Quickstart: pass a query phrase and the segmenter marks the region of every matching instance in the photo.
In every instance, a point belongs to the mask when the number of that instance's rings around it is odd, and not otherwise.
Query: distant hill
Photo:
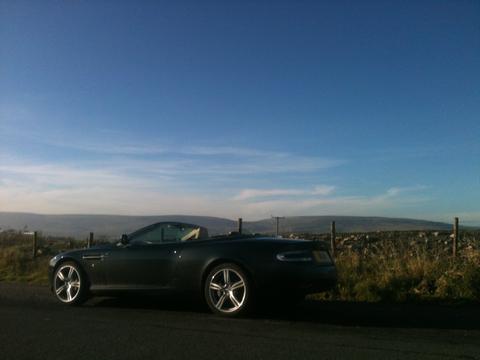
[[[124,233],[129,233],[139,228],[156,222],[169,221],[176,221],[201,225],[207,228],[213,234],[219,234],[228,232],[234,230],[236,226],[236,222],[228,219],[204,216],[167,215],[165,216],[133,216],[111,215],[47,215],[27,213],[0,212],[0,229],[23,229],[26,227],[30,230],[37,230],[41,231],[45,234],[57,236],[71,236],[77,238],[85,238],[91,230],[97,235],[112,238],[118,238]]]
[[[160,221],[176,221],[196,224],[206,227],[211,235],[228,233],[237,229],[237,222],[231,219],[203,216],[174,215],[158,216],[132,216],[110,215],[46,215],[27,213],[0,212],[0,230],[12,229],[19,230],[26,228],[30,230],[38,230],[47,235],[60,236],[69,236],[81,239],[85,238],[91,230],[98,236],[105,236],[109,238],[118,238],[124,233],[129,233],[138,228]],[[337,232],[356,232],[402,230],[448,230],[452,228],[451,224],[412,219],[377,217],[343,216],[299,216],[282,219],[280,229],[281,233],[301,232],[324,233],[329,231],[331,221],[335,219]],[[251,232],[266,233],[273,233],[275,224],[271,218],[252,222],[244,222],[244,229]]]
[[[421,220],[401,218],[373,217],[351,216],[300,216],[296,217],[287,217],[281,220],[281,232],[303,232],[322,233],[329,232],[332,220],[336,222],[336,230],[339,232],[358,232],[381,231],[406,230],[449,230],[453,227],[451,224]],[[252,224],[255,231],[260,232],[272,231],[273,223],[273,219],[266,219],[247,224]]]

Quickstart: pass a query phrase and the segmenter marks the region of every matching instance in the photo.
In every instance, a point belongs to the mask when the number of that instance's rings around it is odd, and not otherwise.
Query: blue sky
[[[197,214],[255,219],[275,215],[314,215],[331,214],[392,216],[447,220],[459,215],[465,224],[480,224],[480,1],[290,1],[193,2],[125,1],[0,1],[0,210],[48,213]]]

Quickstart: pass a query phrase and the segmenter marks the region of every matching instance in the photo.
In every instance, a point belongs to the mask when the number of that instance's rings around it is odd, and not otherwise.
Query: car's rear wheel
[[[79,266],[73,262],[65,262],[58,266],[54,274],[53,285],[53,290],[55,295],[58,300],[65,304],[74,305],[81,305],[87,298],[87,286],[86,277]]]
[[[236,264],[226,263],[217,266],[211,270],[206,278],[204,292],[206,301],[211,310],[215,313],[225,316],[234,316],[243,315],[250,311],[253,305],[253,288],[245,271]]]

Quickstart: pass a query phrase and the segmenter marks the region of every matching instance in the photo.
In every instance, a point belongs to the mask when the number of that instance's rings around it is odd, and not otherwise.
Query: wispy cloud
[[[73,150],[72,160],[68,159],[9,156],[4,153],[0,155],[0,211],[31,211],[43,213],[105,213],[128,214],[167,214],[171,213],[202,214],[253,219],[268,216],[273,213],[285,215],[344,214],[382,214],[403,207],[428,201],[422,194],[424,187],[419,186],[386,188],[383,192],[368,196],[356,193],[355,190],[342,188],[339,184],[315,184],[322,174],[344,164],[344,160],[261,149],[216,145],[200,145],[196,144],[176,146],[124,139],[112,136],[117,140],[93,141],[85,143],[47,138],[43,145]],[[305,186],[300,187],[283,179],[291,174],[306,179]],[[78,161],[75,152],[82,152]],[[272,187],[260,187],[268,183]]]
[[[8,130],[9,137],[16,138],[20,141],[27,140],[31,143],[36,143],[44,147],[57,148],[68,151],[78,153],[78,158],[101,162],[116,163],[122,167],[149,169],[152,173],[175,176],[182,175],[221,175],[230,176],[255,174],[292,173],[308,173],[336,167],[346,163],[345,159],[306,155],[291,152],[236,146],[226,146],[222,144],[200,144],[193,142],[174,142],[153,140],[149,138],[138,138],[122,132],[106,130],[100,131],[86,139],[79,140],[78,136],[61,132],[45,134],[33,129],[25,133],[20,133],[10,126]]]
[[[103,213],[126,214],[169,214],[173,213],[196,214],[204,214],[234,218],[242,215],[246,219],[255,219],[264,217],[274,213],[288,216],[295,215],[344,214],[354,215],[382,214],[387,210],[394,210],[400,206],[414,205],[427,201],[421,194],[423,187],[418,186],[406,187],[392,187],[379,194],[369,196],[355,195],[334,195],[335,186],[323,184],[304,189],[300,188],[279,188],[267,189],[249,188],[238,190],[234,196],[223,189],[205,193],[191,184],[183,186],[176,176],[153,176],[134,170],[113,165],[108,167],[92,166],[87,167],[50,164],[34,164],[20,161],[6,162],[3,156],[0,167],[0,211],[28,211],[44,213]]]
[[[369,196],[332,196],[333,186],[320,185],[320,195],[317,187],[309,190],[295,189],[273,189],[269,190],[249,189],[242,190],[235,198],[225,197],[221,192],[207,194],[192,190],[179,189],[174,183],[119,175],[108,170],[99,169],[94,171],[50,166],[39,166],[11,167],[1,166],[0,171],[0,211],[30,211],[44,213],[103,213],[126,214],[169,214],[173,213],[202,214],[232,217],[242,216],[248,219],[261,218],[273,213],[285,215],[344,214],[378,214],[387,209],[394,209],[400,205],[420,203],[425,200],[418,196],[413,197],[407,196],[415,191],[398,188],[391,188],[380,194]]]
[[[283,170],[279,167],[246,162],[240,165],[218,165],[214,162],[184,159],[171,160],[114,158],[106,164],[100,160],[84,161],[73,164],[27,160],[12,156],[1,155],[0,160],[0,210],[50,212],[99,212],[97,211],[119,213],[119,208],[130,213],[135,209],[139,213],[197,212],[204,208],[210,209],[209,214],[223,209],[219,214],[236,209],[236,205],[230,200],[233,179],[238,182],[252,171],[261,174]],[[299,195],[307,193],[303,190],[280,190],[270,191],[270,195]],[[247,199],[267,194],[257,190],[243,192],[240,198]],[[223,180],[223,187],[212,187],[211,183],[219,177]],[[320,186],[308,191],[311,193],[326,192],[327,188]],[[134,206],[141,200],[142,205]],[[210,207],[212,203],[216,204],[214,208]]]
[[[298,171],[303,172],[308,172],[335,167],[344,164],[345,160],[310,156],[305,156],[291,153],[268,151],[251,148],[215,146],[210,146],[154,145],[126,143],[120,146],[108,143],[100,145],[74,145],[75,148],[86,151],[93,150],[103,154],[132,155],[162,155],[162,159],[146,160],[133,159],[136,163],[148,162],[157,169],[161,170],[168,169],[174,170],[168,163],[175,163],[175,172],[198,174],[198,173],[225,174],[272,173]]]
[[[83,139],[79,140],[75,134],[56,132],[46,134],[42,132],[31,129],[27,132],[20,132],[12,126],[4,125],[2,130],[12,136],[17,136],[23,138],[27,138],[31,141],[40,143],[44,145],[62,148],[107,155],[161,155],[165,154],[174,155],[197,156],[210,157],[227,156],[253,158],[265,158],[281,160],[288,160],[293,154],[288,152],[268,150],[256,148],[216,144],[211,142],[207,145],[203,145],[197,141],[173,142],[163,139],[140,138],[124,132],[107,130],[107,128],[92,135],[87,139]],[[335,163],[340,163],[339,159],[335,159]],[[305,157],[309,159],[315,159],[315,157]]]
[[[279,213],[288,216],[292,216],[297,214],[310,215],[325,215],[329,214],[346,215],[372,215],[385,214],[385,211],[389,211],[410,206],[418,205],[430,201],[428,197],[417,194],[423,187],[417,186],[404,188],[394,187],[388,189],[381,193],[368,196],[361,195],[339,196],[314,196],[290,199],[280,198],[245,202],[244,205],[248,212],[254,213],[260,216],[267,216],[273,212]]]
[[[245,200],[254,198],[265,197],[277,196],[294,195],[300,195],[304,194],[304,190],[292,189],[244,189],[237,195],[232,199],[237,200]]]
[[[262,198],[280,197],[291,196],[320,195],[327,195],[334,191],[335,186],[325,185],[319,185],[310,190],[308,189],[244,189],[232,199],[235,200],[248,200]]]
[[[312,195],[328,195],[332,193],[335,189],[335,186],[329,185],[318,185],[316,186],[315,186],[312,192]]]

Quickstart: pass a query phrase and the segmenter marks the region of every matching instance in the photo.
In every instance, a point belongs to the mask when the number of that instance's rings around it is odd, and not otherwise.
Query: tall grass
[[[20,281],[34,283],[47,283],[48,257],[44,256],[39,256],[32,260],[32,250],[23,246],[16,246],[14,245],[0,248],[0,281]]]
[[[435,259],[422,253],[406,254],[397,254],[394,258],[385,254],[367,257],[357,253],[341,253],[336,260],[339,276],[339,283],[336,289],[328,294],[332,299],[355,301],[378,301],[401,302],[412,300],[480,300],[480,256],[476,255],[469,257]]]
[[[336,261],[339,279],[338,286],[328,293],[316,295],[316,298],[349,301],[385,302],[430,301],[454,302],[463,301],[480,301],[480,250],[478,233],[464,233],[460,242],[460,250],[456,259],[451,256],[451,240],[447,233],[427,232],[414,233],[395,232],[357,235],[350,235],[340,240]]]
[[[38,247],[37,256],[33,259],[32,252],[32,240],[31,235],[25,235],[21,232],[9,230],[0,233],[0,281],[16,281],[32,283],[42,283],[46,284],[48,280],[48,263],[50,258],[61,251],[70,248],[81,247],[82,243],[69,238],[47,238],[40,235],[38,239]]]

